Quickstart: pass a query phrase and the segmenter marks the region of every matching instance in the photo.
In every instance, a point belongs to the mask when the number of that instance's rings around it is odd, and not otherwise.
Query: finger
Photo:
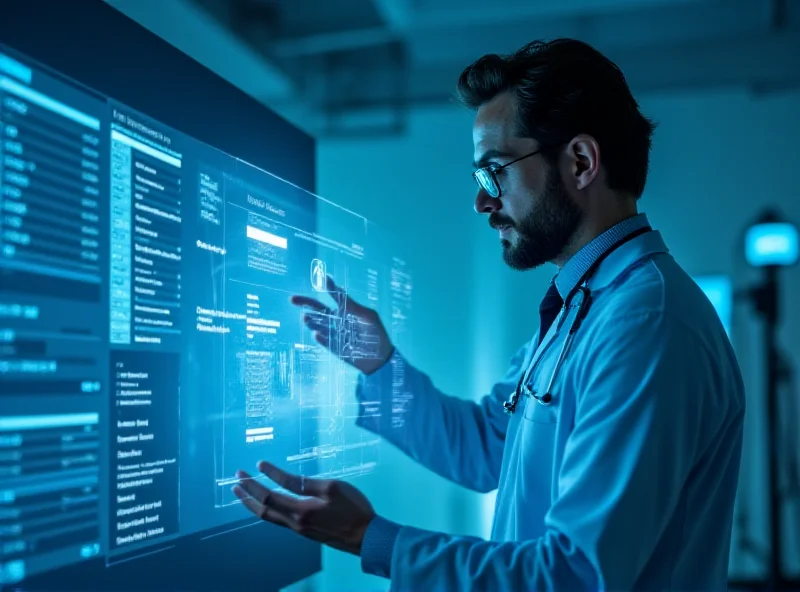
[[[236,475],[240,477],[239,487],[261,506],[272,508],[283,514],[294,514],[304,509],[298,500],[270,489],[260,484],[252,477],[244,471],[238,471]]]
[[[326,348],[330,348],[330,335],[326,332],[315,331],[312,335],[313,338],[317,343]]]
[[[301,476],[292,474],[285,471],[266,461],[257,462],[257,469],[264,474],[270,479],[282,487],[293,493],[300,495],[303,488],[304,480]]]
[[[343,311],[358,316],[364,314],[367,309],[350,296],[346,289],[340,287],[335,284],[330,276],[328,276],[329,283],[327,287],[340,312]]]
[[[257,480],[244,471],[240,470],[236,472],[236,476],[239,480],[239,487],[250,496],[256,500],[261,504],[264,504],[271,493],[269,489],[257,482]]]
[[[330,292],[334,292],[339,290],[339,289],[331,275],[326,275],[326,289]]]
[[[247,492],[241,487],[237,485],[232,488],[233,493],[240,499],[242,503],[248,510],[259,518],[282,526],[296,530],[297,525],[296,521],[274,509],[261,503],[254,498],[249,496]]]
[[[350,308],[352,301],[347,295],[346,291],[336,285],[332,277],[329,274],[326,278],[326,288],[340,309],[345,308]]]
[[[331,318],[318,313],[308,313],[303,316],[303,323],[311,330],[327,329],[331,323]]]
[[[244,488],[239,485],[236,485],[231,489],[236,496],[249,511],[260,518],[264,518],[268,507],[264,505],[255,498],[250,495]]]
[[[265,505],[269,508],[274,510],[285,516],[293,516],[302,514],[309,509],[309,500],[301,499],[275,491],[271,491]]]
[[[310,478],[289,473],[265,461],[258,462],[258,469],[276,483],[277,483],[289,491],[298,495],[311,496],[326,498],[329,494],[332,481],[330,480]]]
[[[304,307],[321,313],[330,314],[331,312],[329,308],[314,298],[303,296],[293,296],[289,299],[291,303],[297,306]]]

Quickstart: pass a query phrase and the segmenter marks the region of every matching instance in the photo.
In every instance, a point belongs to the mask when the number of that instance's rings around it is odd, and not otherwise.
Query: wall
[[[553,271],[552,267],[522,274],[504,267],[496,235],[473,210],[471,115],[454,107],[413,111],[407,134],[402,138],[319,142],[319,193],[374,220],[404,238],[411,267],[415,272],[412,362],[426,370],[444,391],[477,399],[504,370],[509,356],[536,328],[538,303]],[[797,139],[800,135],[799,93],[760,97],[730,93],[642,97],[643,110],[662,124],[656,134],[651,175],[641,207],[664,234],[675,258],[692,274],[731,273],[740,287],[754,279],[740,257],[742,229],[768,204],[779,205],[786,215],[800,223],[800,198],[797,194]],[[399,522],[465,534],[486,534],[490,497],[465,492],[436,477],[385,445],[380,469],[357,481],[381,514]],[[768,541],[765,500],[764,399],[760,386],[759,334],[746,305],[737,309],[733,337],[747,379],[749,403],[746,450],[740,497],[750,511],[754,537],[764,544]],[[325,550],[323,573],[311,580],[312,587],[323,591],[387,589],[387,582],[360,574],[358,559]],[[800,362],[800,333],[798,325],[800,278],[796,269],[785,273],[783,343],[796,363]],[[731,573],[736,576],[759,576],[757,564],[734,549]],[[800,532],[796,534],[786,553],[800,558]],[[786,520],[800,525],[800,511]]]

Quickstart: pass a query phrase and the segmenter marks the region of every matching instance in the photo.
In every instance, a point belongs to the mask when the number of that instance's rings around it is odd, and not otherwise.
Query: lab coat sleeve
[[[512,359],[506,374],[479,403],[444,394],[434,386],[430,378],[415,368],[397,351],[381,369],[367,376],[360,376],[356,394],[361,407],[357,425],[381,436],[412,458],[438,474],[469,489],[486,492],[496,489],[498,485],[508,418],[501,406],[516,386],[526,357],[527,345],[519,349]]]
[[[546,535],[536,540],[493,542],[377,523],[375,531],[383,531],[383,539],[393,539],[390,566],[382,566],[391,578],[393,591],[442,590],[631,590],[658,541],[666,523],[676,507],[682,489],[693,466],[700,430],[714,431],[714,425],[701,425],[701,407],[706,380],[695,373],[698,366],[709,367],[709,357],[689,329],[654,312],[617,319],[592,341],[592,353],[585,356],[573,430],[567,442],[558,482],[558,496],[545,518]],[[373,556],[370,567],[377,576],[381,570]],[[531,463],[537,451],[531,451]]]

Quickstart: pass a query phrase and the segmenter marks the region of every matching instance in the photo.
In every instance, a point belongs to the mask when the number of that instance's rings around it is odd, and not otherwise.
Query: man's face
[[[558,259],[568,246],[582,220],[582,213],[568,192],[558,167],[550,164],[540,153],[497,171],[496,176],[502,192],[500,198],[493,198],[481,189],[476,197],[475,208],[477,212],[489,214],[489,225],[499,231],[505,262],[512,268],[522,270],[534,268]],[[492,163],[503,165],[540,148],[535,140],[517,137],[516,106],[514,96],[509,93],[497,97],[478,111],[473,132],[476,166],[481,167]]]

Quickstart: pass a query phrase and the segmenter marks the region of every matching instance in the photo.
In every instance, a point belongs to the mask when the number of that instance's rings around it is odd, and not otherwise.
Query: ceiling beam
[[[199,8],[188,0],[104,0],[110,5],[231,83],[258,100],[267,101],[287,99],[295,94],[296,90],[290,79],[205,11]]]
[[[339,31],[284,40],[270,44],[268,51],[270,55],[283,58],[292,58],[350,51],[391,44],[400,40],[403,33],[407,32],[411,24],[412,14],[411,0],[371,0],[386,26]]]
[[[590,43],[604,53],[617,48],[635,49],[651,47],[682,46],[687,43],[706,42],[712,39],[736,38],[766,31],[763,0],[727,0],[728,9],[721,12],[715,3],[631,10],[619,13],[602,14],[581,18],[542,18],[534,21],[522,19],[496,27],[453,26],[443,31],[412,31],[408,42],[413,61],[430,64],[436,62],[447,64],[458,60],[471,61],[478,57],[474,48],[480,47],[482,53],[510,53],[534,39],[551,39],[559,37],[577,38]]]
[[[534,38],[577,37],[601,46],[631,43],[648,44],[663,42],[679,43],[688,37],[746,33],[761,22],[763,11],[762,0],[724,0],[724,11],[718,0],[592,0],[595,4],[587,4],[588,0],[573,0],[553,3],[531,2],[501,12],[490,8],[491,16],[484,15],[486,5],[446,11],[437,4],[409,6],[412,0],[372,0],[388,24],[384,27],[340,31],[284,40],[270,44],[269,54],[286,58],[345,52],[388,44],[404,39],[415,61],[446,61],[472,55],[476,47],[484,47],[489,51],[510,52]],[[616,7],[616,11],[602,12],[599,8]],[[573,12],[565,11],[565,6],[572,6]],[[766,0],[770,2],[780,2],[784,0]]]
[[[604,14],[621,14],[628,11],[641,11],[676,8],[710,2],[707,0],[562,0],[547,2],[524,0],[506,0],[500,10],[494,3],[483,0],[428,0],[419,4],[415,13],[413,25],[415,30],[447,29],[468,26],[495,26],[510,22],[525,20],[535,23],[543,19],[571,19],[589,17]],[[724,0],[711,0],[719,4],[718,9],[724,9]]]
[[[387,28],[377,27],[313,35],[306,37],[281,41],[270,44],[268,53],[277,57],[288,58],[328,54],[363,49],[378,46],[387,45],[398,40],[399,36]]]
[[[406,31],[411,23],[412,15],[412,9],[411,2],[414,0],[371,0],[389,29],[395,32]]]
[[[773,31],[781,31],[786,28],[788,17],[788,9],[787,0],[767,0],[769,25]]]
[[[800,87],[800,69],[794,56],[800,55],[800,36],[783,33],[779,35],[765,34],[742,38],[700,43],[688,43],[680,46],[668,45],[610,52],[608,56],[620,66],[635,96],[680,91],[692,92],[727,89],[741,89],[762,92]],[[406,105],[443,104],[452,102],[457,78],[465,63],[412,68],[408,75],[409,85],[404,97]],[[373,89],[371,95],[355,96],[346,101],[330,101],[343,111],[385,107],[397,104],[397,100],[388,89],[382,94]]]

